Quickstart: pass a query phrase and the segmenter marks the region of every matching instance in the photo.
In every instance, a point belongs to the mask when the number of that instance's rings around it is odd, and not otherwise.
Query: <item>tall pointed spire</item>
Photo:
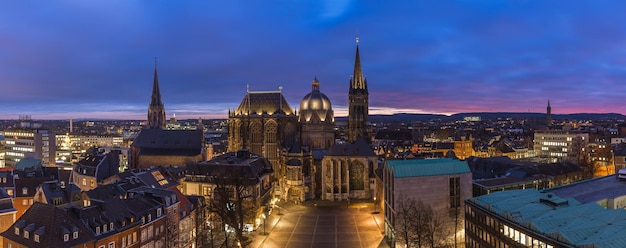
[[[350,80],[350,87],[348,97],[349,97],[348,116],[348,142],[353,143],[360,137],[367,139],[368,133],[369,132],[367,124],[368,120],[369,96],[367,88],[367,83],[362,71],[358,44],[360,39],[357,36],[356,41],[356,51],[353,74]]]
[[[552,125],[553,122],[551,112],[551,107],[549,99],[548,102],[546,110],[546,121],[548,126]]]
[[[153,86],[152,91],[151,100],[148,111],[148,124],[149,128],[158,128],[165,129],[166,123],[164,106],[162,102],[158,80],[157,61],[155,57],[155,66],[154,71]]]
[[[358,42],[359,44],[359,39],[360,38],[356,37],[356,53],[355,58],[353,75],[351,80],[350,91],[358,90],[363,91],[367,94],[367,86],[366,81],[363,75],[361,65],[359,49]]]
[[[153,87],[152,92],[151,101],[150,105],[163,105],[161,99],[160,89],[159,86],[158,79],[157,62],[155,57],[154,75],[153,78]]]

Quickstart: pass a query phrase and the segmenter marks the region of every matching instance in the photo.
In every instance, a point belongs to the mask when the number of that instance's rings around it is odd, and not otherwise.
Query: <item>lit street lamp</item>
[[[375,195],[373,199],[374,201],[374,211],[372,211],[376,214],[377,213],[376,209],[377,205],[376,207],[377,203],[376,199],[377,200],[376,196]]]

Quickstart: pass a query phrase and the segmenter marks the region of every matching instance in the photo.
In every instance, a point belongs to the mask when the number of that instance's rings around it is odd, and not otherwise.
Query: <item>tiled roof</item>
[[[138,136],[131,145],[133,147],[139,147],[143,149],[147,148],[171,150],[195,150],[200,154],[203,144],[203,136],[202,132],[195,130],[173,130],[151,129],[142,129]]]
[[[36,202],[20,217],[20,219],[4,232],[1,235],[5,238],[23,245],[27,247],[53,247],[57,248],[64,247],[75,247],[95,240],[95,237],[83,226],[79,220],[69,215],[63,210],[52,205]],[[24,237],[24,228],[28,228],[32,230],[29,235],[29,239]],[[39,243],[34,240],[35,232],[39,235]],[[73,235],[73,231],[78,231],[78,237],[74,240]],[[15,235],[15,227],[20,227],[19,235]],[[69,240],[64,242],[64,234],[69,234]]]
[[[386,160],[386,167],[393,171],[394,178],[416,177],[459,174],[471,173],[466,161],[462,161],[450,158],[443,158],[439,159],[423,159],[401,160]]]
[[[358,138],[354,143],[342,144],[333,144],[325,155],[326,156],[352,157],[374,157],[376,156],[372,147],[367,144],[363,138]]]
[[[266,158],[251,154],[246,151],[242,151],[238,152],[231,152],[216,157],[210,160],[190,165],[188,165],[186,170],[188,175],[219,176],[229,177],[231,175],[238,175],[239,178],[244,178],[248,180],[252,180],[252,184],[258,182],[259,178],[265,174],[273,173],[273,169],[271,163]]]
[[[611,248],[626,247],[626,233],[622,231],[626,228],[626,209],[606,209],[593,202],[583,204],[572,198],[561,198],[551,193],[541,193],[533,189],[517,190],[503,191],[466,200],[480,206],[484,209],[553,239],[571,244],[576,247],[598,247]]]

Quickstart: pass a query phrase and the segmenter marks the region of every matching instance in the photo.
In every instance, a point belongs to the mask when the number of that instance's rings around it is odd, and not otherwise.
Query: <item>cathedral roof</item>
[[[134,141],[131,146],[136,147],[141,147],[142,149],[149,148],[168,150],[177,149],[188,149],[201,151],[202,147],[202,132],[195,130],[173,130],[151,129],[143,129]]]
[[[328,97],[324,94],[320,92],[320,84],[316,77],[312,83],[312,91],[304,97],[300,104],[300,121],[309,123],[310,122],[334,122],[334,117],[331,103]]]
[[[259,92],[248,92],[235,112],[235,115],[259,115],[266,114],[270,115],[277,114],[283,114],[290,115],[294,114],[294,112],[284,97],[281,91],[263,91]]]
[[[354,143],[340,144],[334,144],[325,155],[328,156],[353,157],[375,157],[376,155],[371,147],[366,142],[361,136]]]

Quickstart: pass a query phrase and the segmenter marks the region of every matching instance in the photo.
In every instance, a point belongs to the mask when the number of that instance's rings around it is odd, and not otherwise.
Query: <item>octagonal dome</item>
[[[320,84],[316,77],[312,82],[312,91],[304,97],[300,104],[300,121],[306,123],[329,122],[333,122],[334,120],[333,112],[330,100],[326,95],[320,92]]]

